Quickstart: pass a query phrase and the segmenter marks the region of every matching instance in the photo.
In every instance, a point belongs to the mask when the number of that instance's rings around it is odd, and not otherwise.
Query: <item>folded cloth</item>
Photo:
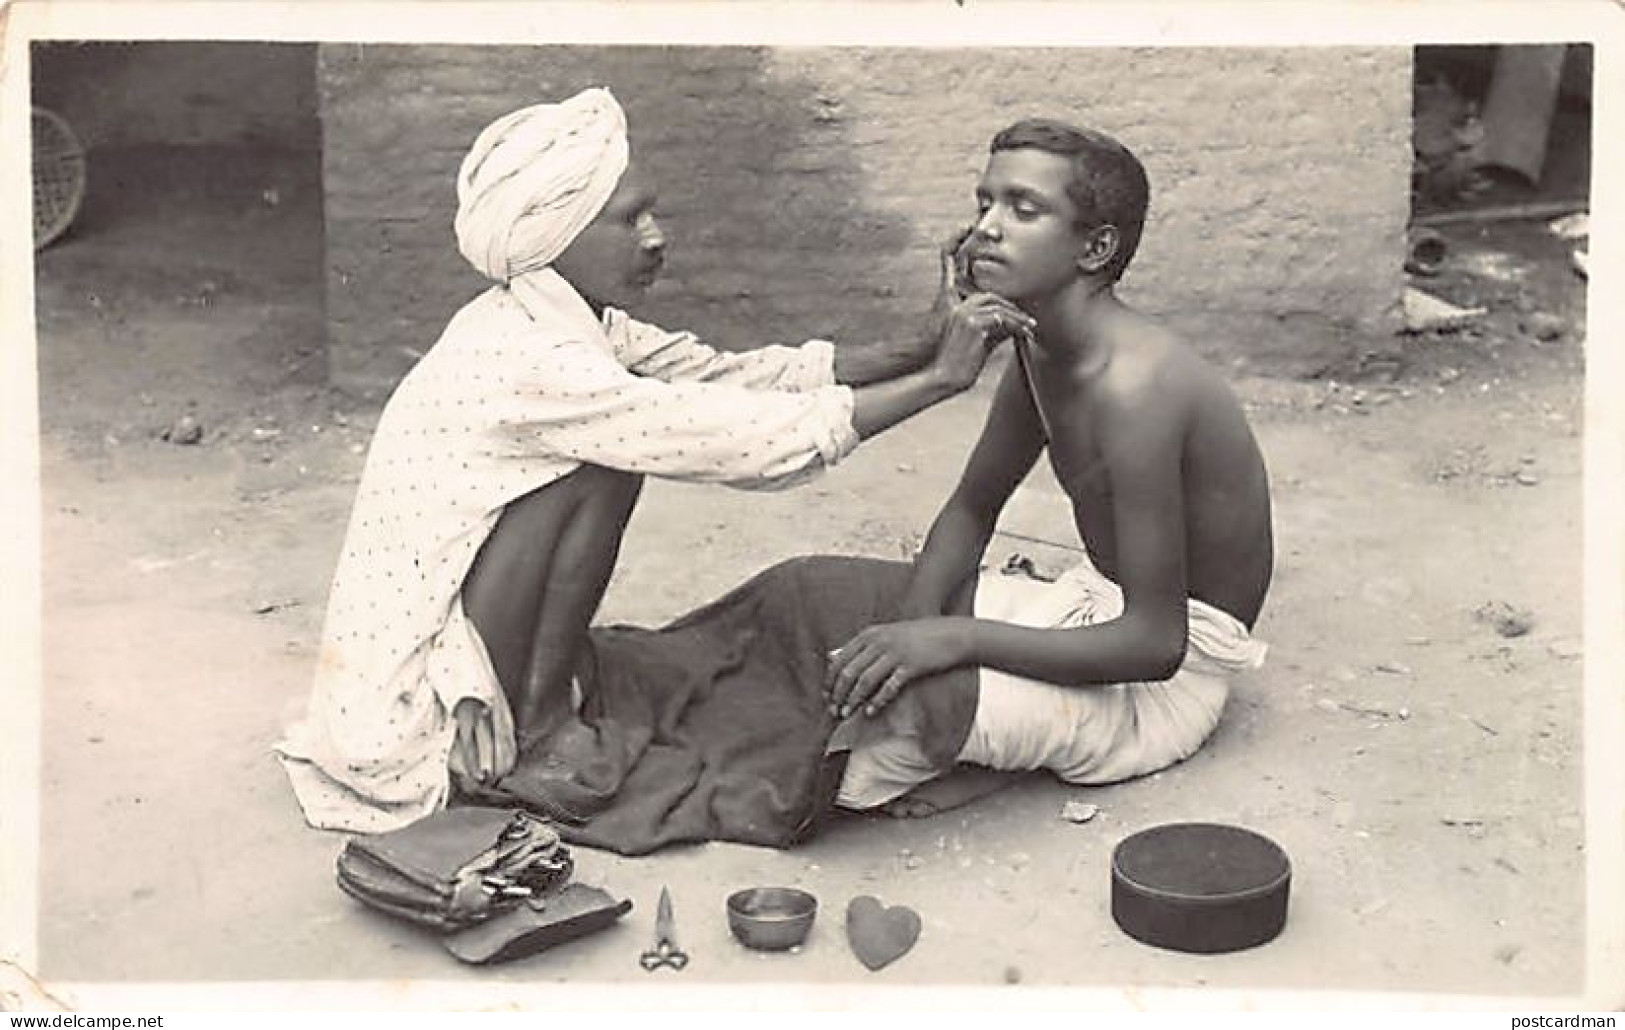
[[[1233,674],[1262,664],[1268,647],[1252,638],[1245,624],[1214,606],[1193,598],[1188,605],[1189,648],[1181,669],[1167,681],[1067,686],[1026,679],[992,669],[979,670],[977,712],[957,761],[1008,771],[1050,770],[1069,784],[1104,784],[1147,774],[1185,759],[1199,749],[1218,725]],[[1037,628],[1067,628],[1109,621],[1122,613],[1122,590],[1085,559],[1051,583],[1019,575],[983,571],[978,581],[974,610],[977,617]],[[924,754],[915,738],[892,735],[863,740],[849,756],[838,798],[841,807],[861,809],[879,806],[948,770]]]
[[[585,699],[578,719],[528,749],[494,789],[475,796],[487,803],[520,804],[553,817],[566,841],[627,854],[643,854],[675,843],[720,840],[784,848],[808,837],[831,807],[844,753],[825,753],[835,723],[826,708],[827,653],[871,623],[894,620],[910,575],[909,564],[860,558],[822,556],[793,559],[765,571],[716,601],[659,630],[619,627],[593,629],[590,635],[590,659],[579,674]]]
[[[527,900],[482,922],[448,935],[443,942],[447,951],[464,963],[483,965],[527,957],[545,949],[606,928],[633,908],[630,899],[616,899],[602,888],[570,882],[554,893],[537,900]]]

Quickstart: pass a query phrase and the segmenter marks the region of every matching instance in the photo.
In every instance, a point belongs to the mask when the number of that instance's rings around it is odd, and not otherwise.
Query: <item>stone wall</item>
[[[703,47],[484,47],[324,44],[318,55],[319,106],[323,123],[332,369],[341,385],[369,393],[387,390],[482,283],[457,254],[452,233],[455,170],[468,145],[485,123],[517,107],[607,83],[628,110],[635,160],[659,183],[661,219],[672,248],[666,274],[642,315],[729,347],[826,335],[846,346],[911,328],[933,293],[935,243],[973,212],[972,190],[993,132],[1021,116],[1055,115],[1114,134],[1142,156],[1153,182],[1152,211],[1140,254],[1124,282],[1125,297],[1179,324],[1206,354],[1264,371],[1299,372],[1342,355],[1363,334],[1391,332],[1399,294],[1410,168],[1411,54],[1409,48],[907,49]]]

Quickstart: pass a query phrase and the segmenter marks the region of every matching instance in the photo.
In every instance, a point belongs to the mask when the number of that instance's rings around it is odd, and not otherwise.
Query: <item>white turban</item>
[[[461,253],[488,278],[504,282],[549,265],[603,208],[625,170],[629,154],[624,111],[606,88],[590,88],[561,103],[530,106],[505,116],[484,129],[461,164],[457,184],[459,207],[454,225]]]

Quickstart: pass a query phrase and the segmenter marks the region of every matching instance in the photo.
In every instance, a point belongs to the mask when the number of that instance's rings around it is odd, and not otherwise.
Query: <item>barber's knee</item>
[[[596,465],[587,464],[581,466],[571,473],[569,478],[577,489],[611,504],[630,505],[638,499],[644,479],[643,475]]]
[[[595,465],[581,465],[570,473],[512,501],[505,507],[504,518],[510,521],[546,524],[561,517],[568,518],[583,505],[604,505],[629,508],[637,500],[643,481],[642,475]]]

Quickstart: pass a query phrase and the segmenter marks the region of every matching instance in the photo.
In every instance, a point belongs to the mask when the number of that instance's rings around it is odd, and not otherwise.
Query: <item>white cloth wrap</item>
[[[985,667],[979,671],[977,711],[957,761],[1008,771],[1048,770],[1070,784],[1105,784],[1144,775],[1181,761],[1197,751],[1216,728],[1227,699],[1231,676],[1263,663],[1268,646],[1252,637],[1243,623],[1219,609],[1193,598],[1188,603],[1189,648],[1180,670],[1167,681],[1069,686],[1034,681]],[[1122,590],[1085,560],[1052,583],[989,570],[980,574],[975,601],[975,616],[1035,628],[1069,628],[1108,621],[1122,614]],[[852,809],[872,808],[893,800],[942,772],[931,767],[913,738],[883,735],[854,747],[843,778],[837,803]]]
[[[502,117],[482,131],[461,164],[457,182],[459,206],[454,225],[460,251],[474,267],[493,280],[504,282],[550,265],[603,208],[625,171],[630,156],[624,111],[607,89],[592,87],[561,103],[530,106]]]

